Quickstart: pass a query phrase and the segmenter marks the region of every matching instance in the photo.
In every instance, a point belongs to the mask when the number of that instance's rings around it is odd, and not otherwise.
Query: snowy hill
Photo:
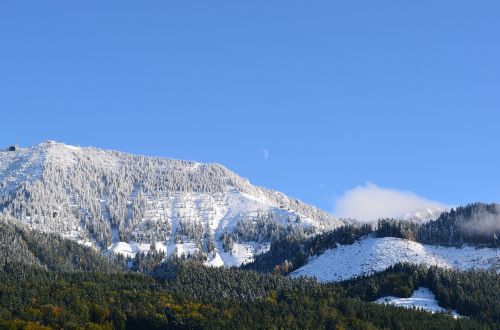
[[[82,148],[49,141],[30,148],[19,148],[13,151],[0,151],[0,211],[43,231],[54,232],[105,251],[112,251],[133,257],[139,251],[147,251],[152,248],[165,251],[167,255],[196,255],[212,265],[238,265],[250,261],[256,253],[268,250],[270,239],[285,235],[305,236],[338,227],[341,223],[326,212],[278,192],[254,186],[248,181],[218,164],[205,164],[187,161],[139,156],[91,148]]]
[[[323,254],[312,258],[303,266],[289,275],[293,277],[306,276],[315,277],[322,282],[329,282],[345,280],[362,275],[369,275],[384,270],[395,263],[407,262],[417,264],[435,265],[446,268],[467,269],[475,268],[482,269],[493,269],[500,272],[500,252],[495,248],[478,248],[467,246],[461,248],[426,245],[412,241],[398,238],[388,237],[380,238],[368,237],[349,245],[339,245],[335,248],[326,250]]]

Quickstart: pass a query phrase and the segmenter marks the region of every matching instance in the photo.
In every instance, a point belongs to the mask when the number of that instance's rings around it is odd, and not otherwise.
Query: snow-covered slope
[[[170,255],[174,253],[180,256],[198,254],[210,265],[237,265],[252,260],[254,254],[268,250],[270,239],[284,234],[308,235],[337,227],[342,223],[325,212],[281,193],[256,186],[220,165],[169,159],[137,156],[114,151],[76,147],[49,141],[30,148],[22,148],[15,151],[0,151],[0,210],[32,226],[45,231],[55,232],[103,250],[109,250],[133,256],[139,251],[149,251],[151,244]]]
[[[461,317],[456,311],[452,310],[448,310],[438,305],[434,295],[429,289],[422,287],[414,291],[414,292],[410,298],[401,298],[390,296],[384,297],[377,300],[373,303],[383,304],[387,304],[407,308],[415,308],[433,313],[448,313],[455,318]]]
[[[385,269],[399,262],[407,262],[417,264],[435,265],[448,268],[467,269],[475,268],[500,270],[500,250],[492,248],[477,248],[468,246],[459,248],[426,245],[404,239],[388,237],[382,238],[369,237],[348,245],[339,245],[335,248],[327,250],[322,254],[309,260],[307,264],[291,273],[291,277],[306,276],[315,277],[322,282],[328,282],[339,281],[362,275],[368,275]]]

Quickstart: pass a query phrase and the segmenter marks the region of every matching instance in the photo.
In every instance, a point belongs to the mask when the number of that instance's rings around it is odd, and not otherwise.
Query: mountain
[[[43,232],[56,233],[105,252],[111,251],[133,257],[139,252],[146,252],[153,248],[169,256],[173,254],[200,259],[211,265],[238,265],[251,261],[254,255],[268,250],[271,241],[290,235],[296,237],[307,237],[313,234],[334,229],[343,224],[328,213],[276,191],[254,186],[247,180],[218,164],[203,164],[197,162],[132,155],[120,152],[72,146],[50,141],[28,148],[15,147],[0,151],[0,212]]]

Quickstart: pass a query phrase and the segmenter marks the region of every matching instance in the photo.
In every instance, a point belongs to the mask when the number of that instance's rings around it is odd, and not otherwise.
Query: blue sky
[[[446,204],[500,200],[499,178],[500,160],[498,149],[500,138],[500,3],[496,1],[159,1],[138,2],[117,1],[1,1],[0,6],[0,140],[3,145],[14,143],[30,145],[49,139],[85,146],[90,145],[135,153],[221,163],[257,184],[276,189],[329,210],[333,209],[335,200],[351,189],[369,182],[396,190],[406,190]]]

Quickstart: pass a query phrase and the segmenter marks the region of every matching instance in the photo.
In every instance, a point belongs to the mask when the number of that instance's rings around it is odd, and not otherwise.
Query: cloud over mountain
[[[356,219],[362,221],[372,221],[380,218],[393,217],[400,217],[423,210],[429,210],[430,214],[434,210],[447,208],[447,206],[439,202],[427,199],[409,191],[402,191],[389,188],[381,187],[369,182],[363,186],[359,186],[346,192],[339,198],[335,202],[334,214],[339,217]]]

